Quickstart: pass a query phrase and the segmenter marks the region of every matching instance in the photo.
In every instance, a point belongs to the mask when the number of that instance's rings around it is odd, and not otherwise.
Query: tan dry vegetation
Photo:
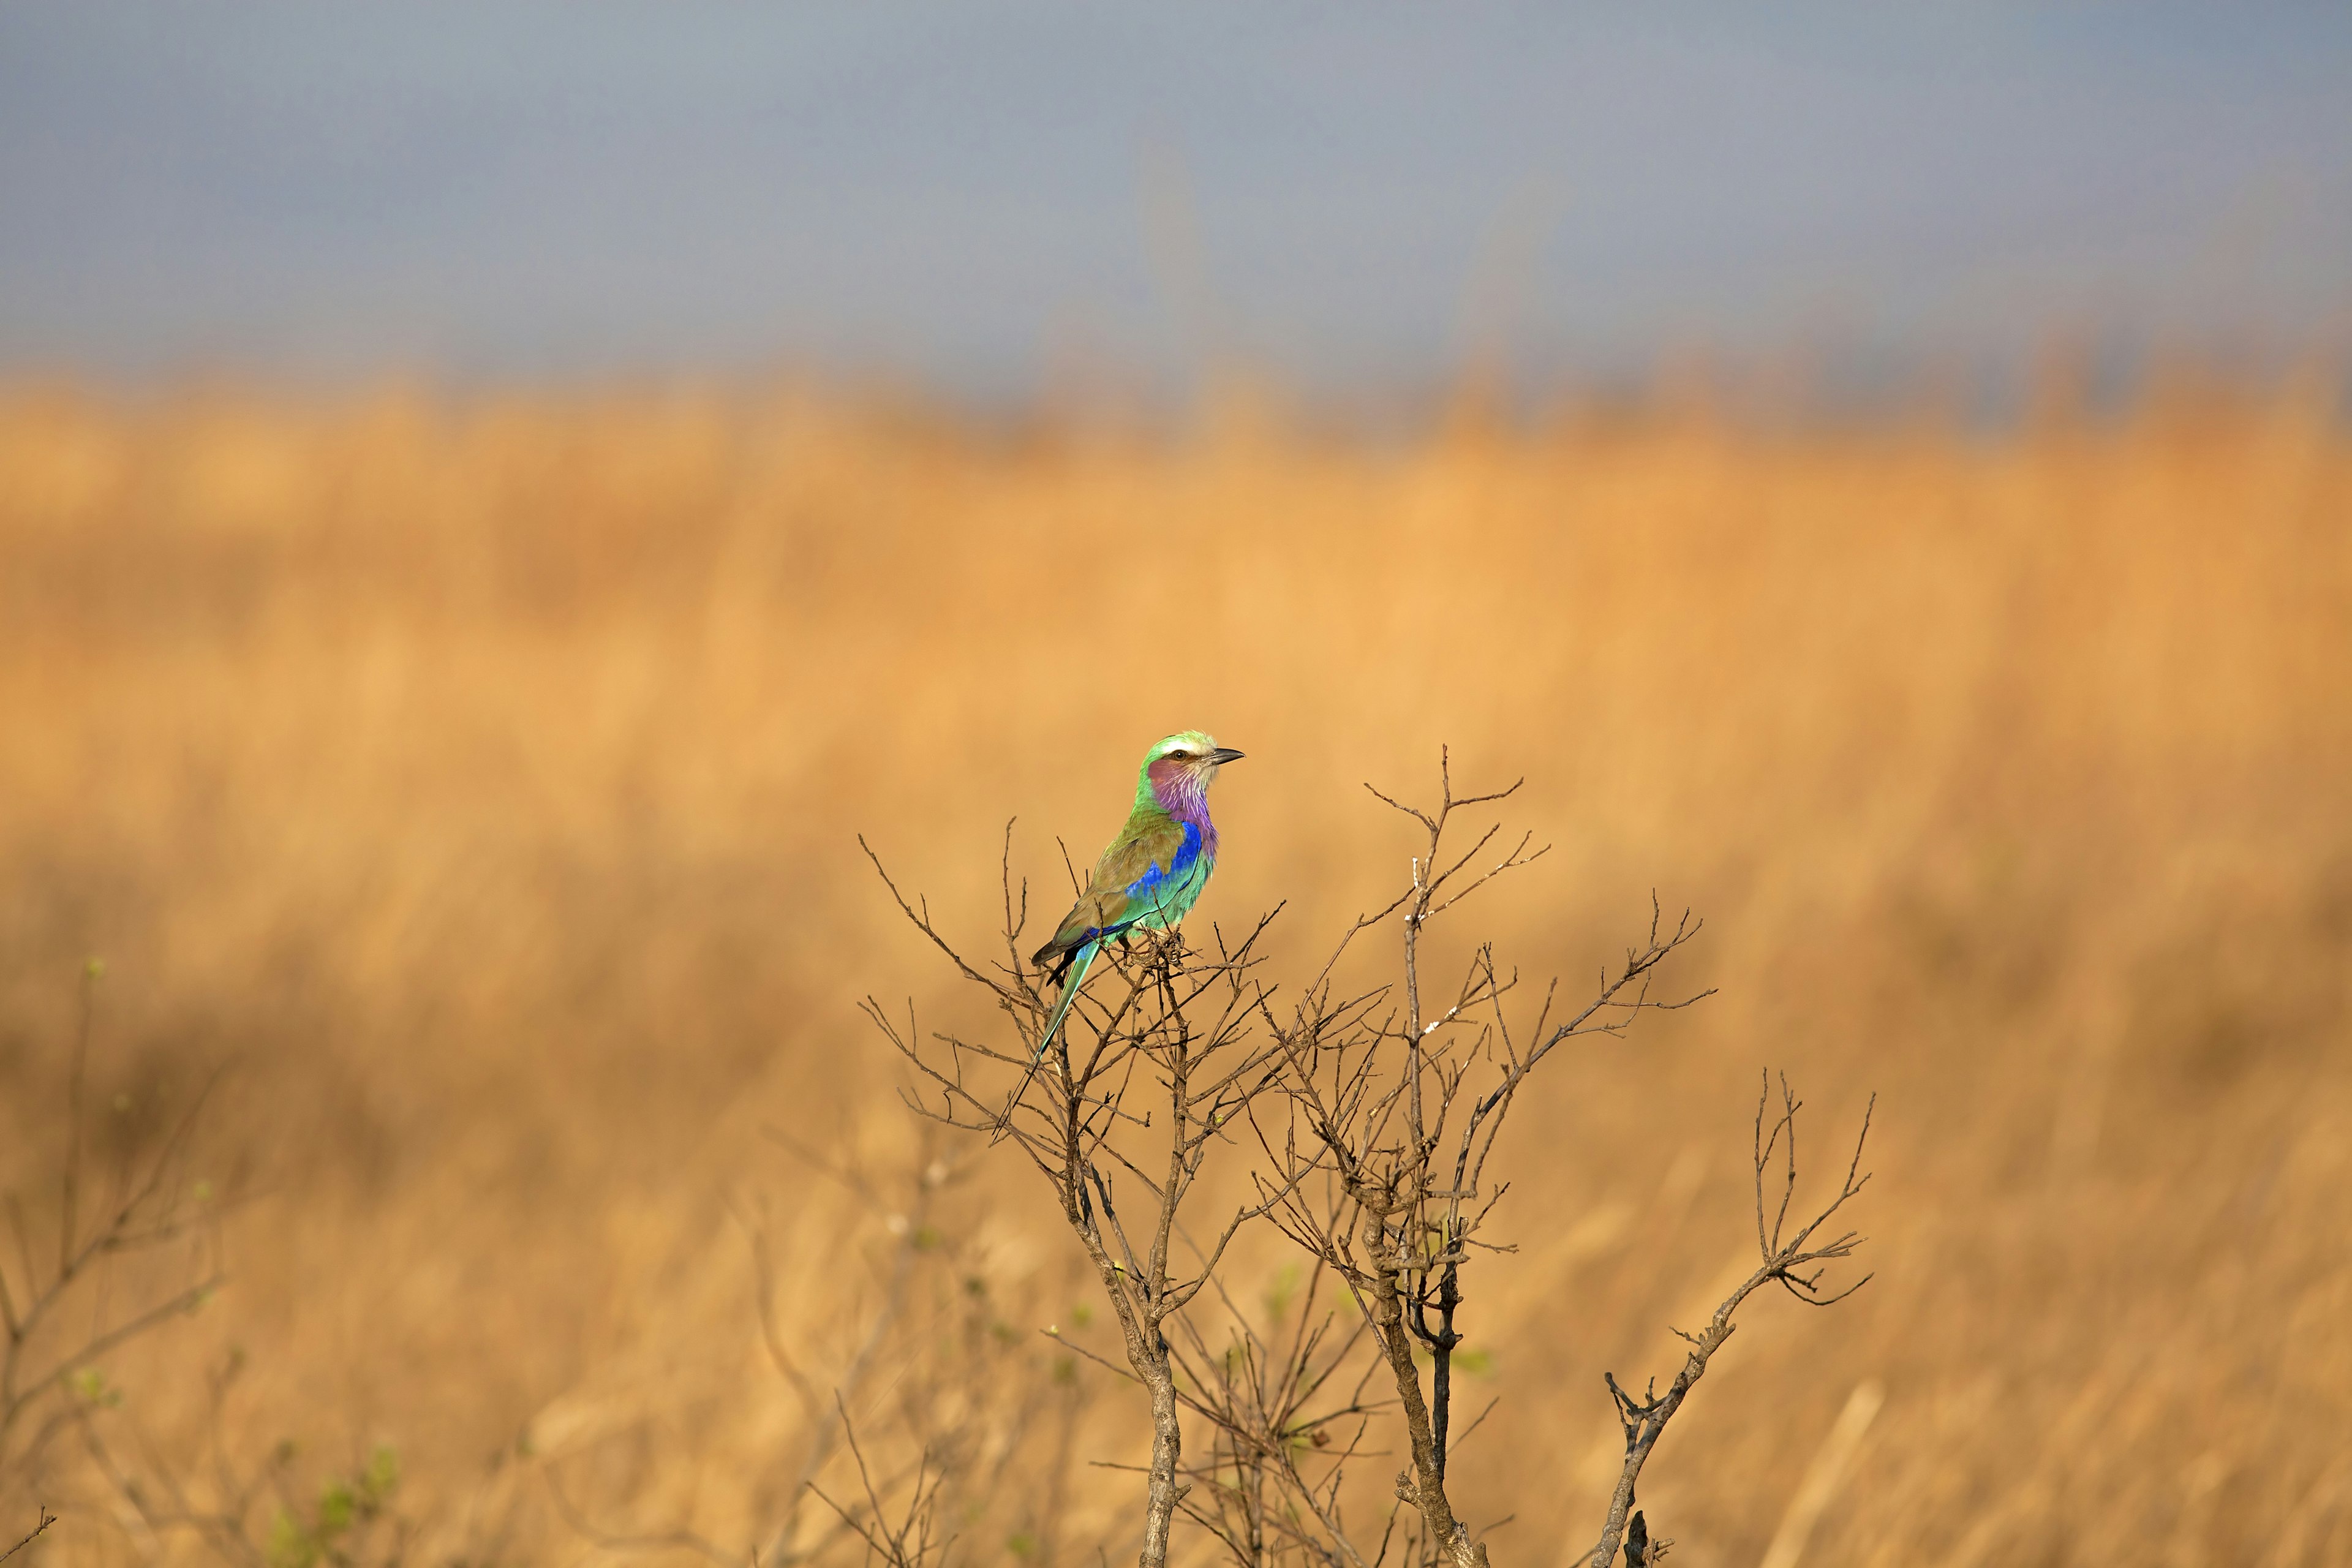
[[[1358,783],[1415,790],[1445,742],[1471,783],[1529,777],[1519,816],[1559,847],[1473,919],[1527,970],[1591,974],[1646,921],[1650,889],[1709,921],[1686,977],[1720,995],[1558,1068],[1512,1127],[1514,1257],[1480,1265],[1469,1407],[1505,1399],[1456,1459],[1457,1496],[1502,1563],[1565,1563],[1596,1533],[1617,1442],[1600,1374],[1661,1373],[1751,1242],[1742,1151],[1759,1066],[1786,1066],[1816,1104],[1819,1149],[1879,1091],[1866,1291],[1828,1313],[1759,1300],[1646,1472],[1642,1501],[1686,1563],[1758,1562],[1857,1386],[1885,1392],[1801,1550],[1804,1563],[2324,1563],[2352,1548],[2352,450],[2320,398],[2162,398],[2113,427],[2053,419],[1997,441],[1931,427],[1760,437],[1686,411],[1374,447],[1255,428],[1187,442],[977,434],[947,421],[797,394],[444,402],[401,393],[329,408],[193,392],[129,407],[32,388],[0,407],[0,1171],[41,1226],[53,1201],[77,969],[104,953],[90,1101],[95,1168],[147,1147],[211,1067],[229,1067],[189,1168],[238,1199],[215,1227],[230,1284],[205,1310],[105,1359],[109,1405],[5,1484],[7,1540],[34,1492],[68,1509],[30,1561],[210,1560],[200,1531],[150,1528],[90,1457],[93,1434],[135,1483],[200,1511],[257,1476],[250,1538],[288,1563],[324,1484],[392,1445],[401,1484],[358,1558],[482,1564],[696,1559],[697,1546],[600,1543],[688,1529],[730,1561],[773,1542],[812,1421],[761,1342],[751,1235],[768,1237],[778,1335],[819,1385],[842,1375],[899,1258],[912,1282],[856,1413],[937,1433],[963,1469],[950,1513],[971,1562],[1131,1552],[1135,1493],[1145,1425],[1123,1392],[1031,1331],[1085,1332],[1067,1234],[1010,1170],[957,1181],[912,1228],[761,1136],[776,1123],[890,1180],[924,1161],[859,995],[960,1005],[862,865],[859,830],[978,947],[992,928],[1000,833],[1045,889],[1115,827],[1142,745],[1193,723],[1251,752],[1218,786],[1227,856],[1198,917],[1234,923],[1286,900],[1273,951],[1301,966],[1401,874],[1409,840]],[[181,1276],[177,1255],[127,1261],[94,1315]]]

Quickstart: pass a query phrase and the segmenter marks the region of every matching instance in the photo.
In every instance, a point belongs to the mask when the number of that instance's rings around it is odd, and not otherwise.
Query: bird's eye
[[[1191,760],[1191,753],[1187,751],[1179,749],[1167,753],[1168,760],[1185,761]]]

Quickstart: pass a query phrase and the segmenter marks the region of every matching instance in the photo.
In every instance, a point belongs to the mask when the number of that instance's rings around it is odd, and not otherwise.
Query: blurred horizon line
[[[853,409],[890,410],[985,427],[1094,430],[1160,437],[1234,422],[1346,434],[1411,435],[1465,426],[1530,430],[1564,418],[1699,412],[1734,423],[1857,426],[1930,421],[1971,430],[2011,430],[2053,417],[2121,419],[2185,395],[2205,402],[2259,405],[2287,397],[2324,406],[2336,421],[2352,420],[2352,331],[2321,334],[2301,344],[2158,341],[2119,333],[2054,329],[2012,353],[1899,353],[1810,342],[1763,353],[1700,346],[1663,348],[1644,360],[1596,370],[1551,367],[1538,378],[1487,358],[1466,360],[1448,373],[1338,392],[1234,354],[1176,384],[1149,365],[1095,360],[1055,375],[1052,368],[1027,392],[977,391],[952,379],[877,368],[854,372],[780,354],[761,364],[665,364],[538,374],[394,363],[335,371],[221,363],[133,372],[75,363],[0,365],[0,402],[62,395],[115,407],[207,398],[342,406],[394,395],[461,406],[511,401],[583,401],[688,395],[740,403],[781,395]]]

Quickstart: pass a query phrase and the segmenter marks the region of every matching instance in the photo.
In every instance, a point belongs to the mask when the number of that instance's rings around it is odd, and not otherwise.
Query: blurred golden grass
[[[1454,1469],[1504,1563],[1564,1563],[1596,1530],[1616,1442],[1599,1374],[1660,1371],[1749,1231],[1741,1148],[1759,1067],[1786,1066],[1820,1106],[1822,1147],[1880,1091],[1868,1290],[1830,1313],[1759,1301],[1650,1468],[1642,1501],[1689,1563],[1757,1561],[1853,1388],[1876,1379],[1886,1396],[1802,1549],[1810,1563],[2318,1563],[2352,1560],[2352,449],[2322,395],[2162,397],[2111,426],[2053,417],[1996,440],[1932,425],[1766,437],[1685,409],[1376,446],[1242,424],[1192,441],[999,432],[801,393],[441,401],[399,391],[330,407],[193,392],[132,406],[31,387],[0,409],[0,1179],[37,1199],[54,1179],[75,972],[87,952],[110,958],[96,1052],[100,1158],[143,1146],[212,1064],[231,1064],[201,1149],[216,1181],[253,1196],[221,1226],[233,1282],[207,1311],[110,1359],[123,1453],[203,1492],[217,1449],[255,1471],[296,1440],[253,1524],[393,1444],[412,1559],[534,1563],[606,1556],[551,1500],[550,1472],[598,1529],[759,1542],[798,1461],[792,1394],[762,1358],[743,1224],[763,1211],[780,1257],[778,1320],[822,1380],[853,1353],[883,1226],[760,1134],[772,1121],[890,1169],[914,1138],[853,1003],[865,993],[956,1006],[863,868],[858,831],[978,945],[992,928],[1000,833],[1043,889],[1113,828],[1142,744],[1195,723],[1251,752],[1218,790],[1227,855],[1200,915],[1229,923],[1286,901],[1276,951],[1300,966],[1402,872],[1407,840],[1357,784],[1424,785],[1442,742],[1472,783],[1529,778],[1517,810],[1556,853],[1470,918],[1525,970],[1588,974],[1646,919],[1650,890],[1709,920],[1692,979],[1720,996],[1557,1071],[1514,1130],[1516,1256],[1482,1265],[1469,1327],[1506,1401]],[[1008,1391],[1053,1375],[1031,1334],[1082,1297],[1054,1216],[1010,1173],[975,1187],[919,1343],[962,1321]],[[37,1479],[78,1510],[35,1550],[59,1563],[205,1555],[193,1531],[151,1535],[69,1444]],[[1134,1479],[1078,1465],[1062,1539],[971,1504],[962,1549],[978,1560],[1123,1550]],[[1071,1427],[1078,1456],[1133,1457],[1143,1425],[1106,1384]],[[205,1369],[246,1359],[208,1436]]]

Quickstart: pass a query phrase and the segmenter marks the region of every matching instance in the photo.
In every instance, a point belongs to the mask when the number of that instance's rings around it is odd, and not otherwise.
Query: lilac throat
[[[1210,817],[1203,784],[1190,769],[1156,763],[1150,772],[1152,793],[1157,804],[1176,821],[1196,826],[1202,835],[1202,850],[1213,858],[1217,848],[1217,832]]]

